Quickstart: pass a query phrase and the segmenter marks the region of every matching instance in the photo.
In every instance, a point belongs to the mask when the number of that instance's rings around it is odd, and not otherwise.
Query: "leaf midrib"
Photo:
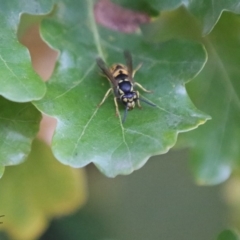
[[[31,96],[30,92],[29,91],[26,87],[24,83],[23,85],[23,83],[19,78],[8,65],[6,61],[5,61],[1,55],[0,54],[0,59],[3,63],[5,66],[17,80],[20,84],[26,91],[29,97],[30,96]]]
[[[100,57],[103,57],[101,58],[105,59],[104,56],[100,41],[100,37],[97,27],[93,11],[94,7],[93,4],[93,0],[85,0],[87,1],[88,15],[91,29],[93,33],[94,40],[97,50],[98,53]]]
[[[93,35],[94,40],[99,56],[103,58],[105,61],[105,59],[101,45],[100,40],[100,36],[96,23],[94,16],[93,9],[94,9],[93,4],[93,0],[87,0],[88,15],[90,23],[90,25]],[[122,132],[122,136],[123,142],[126,147],[128,150],[129,159],[131,163],[131,166],[133,166],[132,160],[131,153],[130,149],[126,141],[125,137],[124,128],[120,116],[119,118],[120,125]],[[96,114],[98,109],[96,109],[86,125],[85,124],[84,130],[81,135],[81,137],[83,136],[89,124],[93,118]],[[81,138],[80,137],[78,142],[79,142]]]

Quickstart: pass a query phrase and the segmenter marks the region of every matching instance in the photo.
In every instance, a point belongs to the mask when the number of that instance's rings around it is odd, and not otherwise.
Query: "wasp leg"
[[[114,97],[114,101],[116,109],[116,115],[118,118],[119,114],[119,110],[117,101],[117,97]]]
[[[132,78],[134,78],[135,74],[141,67],[143,63],[141,63],[133,70],[132,74]]]
[[[110,88],[106,93],[104,97],[100,103],[99,102],[98,107],[100,107],[104,102],[112,90],[112,88]]]
[[[144,91],[144,92],[151,93],[153,92],[151,91],[146,89],[140,84],[136,82],[134,84]]]
[[[139,91],[136,91],[137,99],[137,104],[140,109],[142,108],[141,104],[140,103],[140,95]]]

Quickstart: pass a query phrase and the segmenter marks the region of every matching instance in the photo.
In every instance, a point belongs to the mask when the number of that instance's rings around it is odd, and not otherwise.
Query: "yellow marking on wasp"
[[[120,75],[122,75],[120,74],[128,75],[128,71],[126,66],[122,64],[113,64],[109,69],[110,72],[113,76],[115,78]]]

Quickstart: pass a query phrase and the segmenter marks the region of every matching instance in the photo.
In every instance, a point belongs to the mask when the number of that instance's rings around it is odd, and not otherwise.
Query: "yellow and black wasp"
[[[98,106],[99,107],[102,105],[111,92],[114,94],[114,99],[116,110],[116,115],[119,116],[118,100],[121,101],[125,108],[124,116],[122,122],[124,123],[126,119],[128,111],[133,109],[137,103],[138,107],[141,108],[140,100],[152,106],[156,106],[155,104],[151,103],[146,100],[141,98],[139,92],[135,89],[135,85],[141,89],[145,92],[149,93],[153,92],[146,89],[138,83],[134,81],[134,76],[136,72],[141,67],[141,63],[136,69],[133,70],[132,57],[129,51],[124,51],[124,55],[126,63],[126,66],[122,64],[113,64],[109,69],[101,58],[97,58],[97,63],[99,67],[102,71],[102,74],[107,77],[111,85],[111,87],[106,93],[104,97]]]

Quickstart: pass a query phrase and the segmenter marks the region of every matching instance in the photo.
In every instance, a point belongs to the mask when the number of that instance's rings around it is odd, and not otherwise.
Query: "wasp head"
[[[121,96],[121,100],[125,106],[126,106],[127,110],[132,110],[135,106],[136,97],[134,92],[128,92],[130,93],[126,93]]]

